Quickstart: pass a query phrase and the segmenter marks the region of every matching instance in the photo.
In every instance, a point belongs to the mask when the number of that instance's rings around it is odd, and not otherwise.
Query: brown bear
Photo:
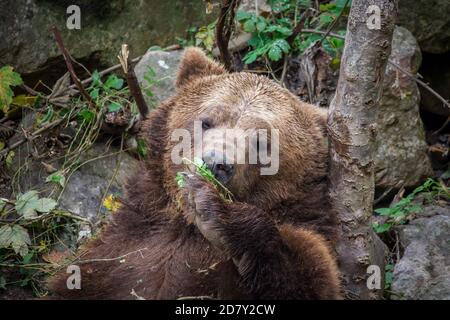
[[[340,287],[333,247],[337,233],[336,217],[328,197],[326,114],[317,107],[299,101],[294,95],[268,78],[250,73],[227,73],[221,65],[210,59],[199,49],[190,48],[185,51],[176,80],[177,91],[175,96],[162,103],[148,118],[143,126],[144,135],[148,142],[149,157],[129,180],[122,206],[106,227],[79,252],[80,261],[76,263],[81,269],[81,289],[68,289],[66,281],[70,274],[63,272],[49,279],[49,287],[53,297],[61,299],[133,299],[140,297],[147,299],[175,299],[183,297],[209,297],[213,299],[340,299]],[[277,129],[279,140],[279,158],[278,173],[270,175],[260,175],[261,162],[231,165],[219,160],[205,162],[233,195],[233,202],[226,201],[217,188],[197,174],[186,175],[186,185],[181,189],[175,179],[177,172],[186,171],[186,164],[175,164],[171,152],[178,143],[170,138],[174,129],[182,128],[192,133],[194,121],[201,121],[204,145],[208,145],[208,132],[214,128],[262,128]],[[227,157],[205,147],[202,154],[206,157]]]

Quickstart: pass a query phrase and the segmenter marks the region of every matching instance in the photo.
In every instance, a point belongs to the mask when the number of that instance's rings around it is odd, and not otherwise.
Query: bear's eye
[[[203,130],[207,130],[211,128],[212,126],[211,122],[208,120],[204,120],[206,119],[202,120],[202,128]]]

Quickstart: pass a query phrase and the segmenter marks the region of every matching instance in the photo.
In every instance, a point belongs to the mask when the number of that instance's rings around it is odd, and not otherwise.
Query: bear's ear
[[[195,47],[191,47],[186,49],[185,51],[179,67],[176,82],[176,87],[179,88],[183,86],[193,80],[203,77],[211,75],[218,75],[226,73],[226,71],[224,67],[206,56],[203,51]]]

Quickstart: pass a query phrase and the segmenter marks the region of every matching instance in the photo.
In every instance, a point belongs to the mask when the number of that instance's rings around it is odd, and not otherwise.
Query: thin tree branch
[[[25,142],[34,140],[36,138],[42,133],[58,125],[66,119],[62,118],[47,124],[30,135],[19,140],[7,148],[4,149],[0,151],[0,159],[4,156],[9,153],[9,151],[13,150],[25,143]]]
[[[292,35],[291,35],[285,40],[291,45],[295,39],[302,31],[305,25],[306,20],[310,17],[311,11],[308,9],[306,9],[301,16],[293,31]]]
[[[234,22],[235,12],[241,1],[242,0],[224,0],[221,6],[220,12],[216,28],[216,43],[220,53],[220,58],[222,62],[227,70],[232,71],[233,67],[232,57],[228,48],[228,46]]]
[[[336,25],[339,20],[342,16],[350,0],[346,0],[344,6],[337,17],[332,23],[320,41],[320,43],[323,43],[324,39],[328,37],[328,36]]]
[[[136,103],[140,113],[144,120],[148,114],[149,110],[148,106],[144,98],[140,87],[129,56],[128,44],[123,44],[118,58],[121,64],[122,68],[127,80],[127,82],[130,92],[134,99]]]
[[[91,107],[95,107],[95,105],[92,99],[86,91],[80,81],[76,74],[72,64],[70,55],[65,46],[64,45],[61,35],[57,27],[54,25],[52,28],[57,44],[64,58],[67,67],[73,81],[83,97],[84,97]]]

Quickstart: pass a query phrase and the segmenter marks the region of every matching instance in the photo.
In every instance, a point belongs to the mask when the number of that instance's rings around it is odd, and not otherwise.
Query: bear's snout
[[[207,166],[213,173],[218,180],[222,183],[227,183],[231,179],[234,174],[234,167],[226,157],[223,153],[213,150],[212,151],[208,151],[204,153],[203,159],[202,159]]]

